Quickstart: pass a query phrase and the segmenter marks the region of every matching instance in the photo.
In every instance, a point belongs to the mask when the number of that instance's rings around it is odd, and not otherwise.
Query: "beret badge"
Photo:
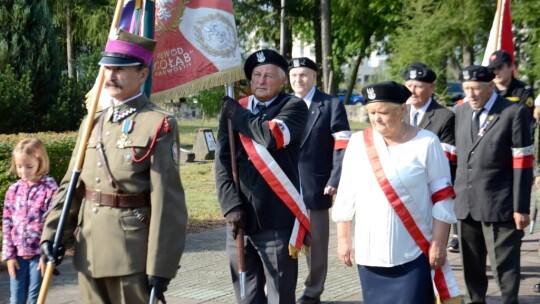
[[[257,55],[257,60],[260,64],[261,63],[266,61],[266,59],[263,52],[258,52]]]
[[[374,100],[376,99],[376,95],[374,90],[371,86],[369,89],[368,87],[366,91],[368,95],[368,97],[369,99]]]

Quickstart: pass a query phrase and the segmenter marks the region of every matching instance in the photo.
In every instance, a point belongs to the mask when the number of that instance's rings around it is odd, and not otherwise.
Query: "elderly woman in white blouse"
[[[446,245],[450,224],[456,222],[453,206],[454,191],[452,186],[449,166],[437,136],[429,131],[414,127],[402,121],[406,110],[405,103],[411,93],[402,85],[392,81],[366,86],[362,91],[372,127],[352,135],[344,157],[341,180],[331,217],[337,224],[338,256],[347,266],[358,265],[364,303],[434,303],[437,294],[443,303],[460,303],[459,290],[446,257]],[[354,246],[350,232],[353,219],[355,219]]]

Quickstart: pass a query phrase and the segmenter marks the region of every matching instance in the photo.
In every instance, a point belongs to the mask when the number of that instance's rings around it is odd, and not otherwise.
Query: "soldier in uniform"
[[[79,287],[85,303],[148,303],[151,289],[155,290],[157,298],[165,302],[163,293],[171,280],[176,274],[185,243],[187,216],[184,193],[179,174],[179,134],[176,120],[167,113],[153,105],[140,89],[150,73],[148,67],[152,59],[155,41],[118,30],[108,41],[99,63],[105,70],[105,88],[112,98],[110,107],[97,113],[87,145],[81,142],[81,137],[77,141],[68,171],[53,202],[54,207],[47,218],[41,241],[41,250],[45,260],[59,264],[61,252],[55,257],[52,252],[52,245],[63,206],[66,191],[78,149],[86,149],[84,161],[66,226],[66,235],[75,235],[75,241],[73,263],[78,272]]]
[[[493,81],[496,87],[496,91],[500,96],[505,98],[512,102],[521,104],[527,108],[532,118],[534,109],[534,95],[532,89],[523,82],[516,79],[513,75],[513,69],[514,67],[511,55],[507,52],[503,50],[497,50],[490,57],[488,67],[490,69],[494,72],[495,76]]]
[[[255,52],[247,58],[244,69],[253,94],[238,101],[228,97],[223,98],[216,153],[216,183],[220,208],[228,223],[226,244],[233,283],[238,303],[294,303],[298,271],[297,254],[306,240],[301,232],[309,233],[309,220],[305,206],[299,193],[300,181],[298,170],[298,161],[300,150],[300,144],[307,120],[307,107],[302,99],[281,92],[287,81],[288,62],[279,54],[273,50],[264,49]],[[245,229],[245,266],[246,282],[245,286],[246,298],[241,298],[237,261],[237,247],[235,241],[239,229]],[[231,162],[231,154],[237,163],[238,189],[234,182],[234,173]],[[235,135],[229,134],[227,130],[227,120],[229,118]],[[235,147],[231,150],[228,136],[234,136]]]

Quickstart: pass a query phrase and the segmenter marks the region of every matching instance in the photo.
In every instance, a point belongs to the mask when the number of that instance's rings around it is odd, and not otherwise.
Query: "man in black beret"
[[[513,76],[514,64],[511,56],[506,50],[497,50],[490,57],[488,67],[490,69],[494,72],[495,76],[493,81],[496,87],[496,90],[499,95],[515,103],[518,103],[528,108],[531,115],[533,114],[534,106],[534,95],[532,89],[527,85],[525,83],[518,80]]]
[[[406,68],[402,76],[405,81],[405,86],[410,90],[412,95],[407,102],[407,113],[404,120],[414,126],[428,130],[436,134],[441,142],[445,154],[449,160],[452,178],[454,181],[456,166],[455,137],[454,128],[455,116],[453,112],[437,102],[434,96],[436,75],[434,71],[421,62],[415,62]],[[451,252],[459,252],[459,242],[457,236],[457,224],[452,224],[453,237],[448,244],[447,249]]]
[[[520,281],[520,254],[521,240],[524,234],[523,230],[530,222],[529,213],[531,190],[533,175],[533,146],[530,134],[530,115],[527,109],[500,96],[494,90],[494,73],[487,67],[473,65],[461,70],[462,87],[469,101],[456,109],[456,127],[457,169],[454,189],[456,193],[455,205],[461,249],[461,256],[466,288],[466,303],[485,303],[488,280],[486,274],[486,257],[489,257],[493,276],[501,290],[503,303],[519,303],[518,296]]]
[[[311,304],[320,303],[320,297],[324,289],[328,265],[329,226],[329,210],[332,205],[333,196],[337,191],[341,173],[341,164],[350,135],[350,130],[345,107],[336,97],[328,95],[315,87],[318,69],[317,64],[307,57],[300,57],[289,60],[289,80],[295,96],[303,99],[309,109],[307,124],[302,137],[299,164],[302,194],[305,203],[308,210],[312,232],[312,245],[310,249],[310,253],[307,257],[308,274],[306,279],[302,296],[297,300],[296,304]]]
[[[244,69],[253,94],[238,101],[228,97],[223,98],[216,153],[216,183],[220,208],[228,223],[227,236],[227,251],[229,255],[232,279],[238,303],[294,303],[298,271],[297,256],[299,252],[308,241],[310,231],[308,214],[300,194],[300,181],[298,171],[298,161],[301,140],[307,120],[307,107],[302,99],[281,92],[287,81],[287,62],[279,53],[266,49],[254,52],[247,58]],[[239,229],[245,231],[244,243],[246,280],[245,289],[246,297],[242,300],[237,263],[237,250],[235,240],[238,236]],[[237,175],[239,183],[235,186],[231,158],[237,162]],[[230,119],[234,134],[228,134],[227,122]],[[234,136],[235,147],[230,149],[229,136]]]

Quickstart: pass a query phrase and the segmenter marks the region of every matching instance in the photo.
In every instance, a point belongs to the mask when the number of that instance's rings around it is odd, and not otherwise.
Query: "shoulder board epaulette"
[[[169,112],[162,108],[152,102],[148,102],[147,107],[152,110],[163,114],[170,117],[174,116],[173,113]]]

